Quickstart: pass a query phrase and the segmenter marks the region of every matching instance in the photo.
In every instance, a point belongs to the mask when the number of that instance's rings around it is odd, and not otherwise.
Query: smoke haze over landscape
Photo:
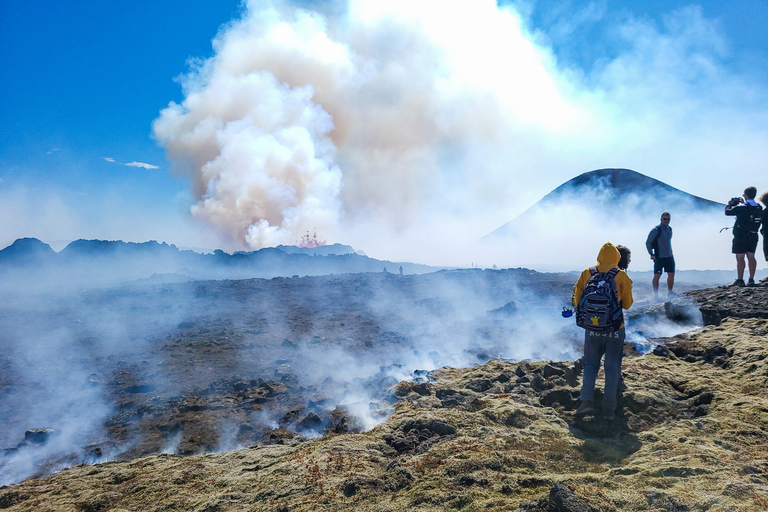
[[[704,314],[686,297],[653,298],[645,239],[664,211],[671,212],[678,293],[732,282],[731,219],[723,214],[723,203],[749,186],[768,187],[762,163],[768,156],[768,74],[739,51],[711,5],[682,5],[650,16],[600,0],[586,4],[532,0],[467,1],[271,0],[52,4],[34,1],[0,5],[0,46],[12,72],[0,90],[0,290],[0,487],[75,465],[134,459],[154,454],[191,455],[276,444],[294,445],[310,438],[370,430],[390,416],[403,388],[437,404],[443,399],[417,391],[442,367],[471,367],[498,358],[526,365],[533,360],[561,363],[563,381],[575,387],[584,334],[564,312],[581,270],[594,264],[603,242],[631,248],[635,307],[626,315],[628,346],[647,354],[664,338],[702,326]],[[492,385],[508,398],[518,377],[531,387],[537,377],[522,370]],[[757,279],[767,274],[761,259]]]
[[[177,172],[190,176],[196,201],[192,214],[227,234],[233,246],[256,248],[288,242],[311,229],[387,258],[402,256],[432,264],[466,264],[483,256],[470,247],[475,240],[522,212],[549,189],[601,162],[621,162],[691,193],[724,202],[722,176],[735,167],[744,170],[740,179],[757,181],[753,163],[764,151],[765,97],[745,78],[725,74],[716,61],[729,51],[717,28],[692,7],[669,13],[662,28],[633,19],[616,31],[626,50],[583,75],[561,66],[541,34],[531,33],[517,10],[488,1],[467,5],[456,2],[433,3],[357,2],[301,8],[285,3],[247,2],[241,18],[222,28],[214,41],[214,56],[194,63],[182,80],[186,97],[181,104],[172,103],[155,122],[154,131]],[[636,240],[669,208],[642,213],[641,226],[614,226]],[[724,258],[699,256],[690,268],[721,268]],[[499,254],[482,264],[536,264]],[[557,221],[550,223],[552,241],[561,237]],[[714,222],[707,235],[716,240],[716,230]],[[747,185],[733,183],[733,195]],[[733,153],[734,144],[749,150]]]
[[[254,445],[263,440],[247,427],[303,431],[298,421],[310,412],[326,416],[337,406],[349,411],[349,425],[368,430],[387,416],[387,390],[402,379],[413,379],[415,370],[428,371],[444,365],[465,366],[499,356],[520,359],[573,359],[576,355],[576,328],[559,317],[560,305],[570,286],[570,276],[538,276],[528,271],[483,271],[477,270],[409,276],[384,273],[236,281],[203,281],[159,284],[144,280],[83,288],[5,292],[0,337],[0,392],[4,396],[0,410],[0,467],[4,484],[81,462],[131,458],[152,452],[191,453]],[[251,385],[254,380],[273,381],[272,387],[289,386],[292,391],[278,400],[209,407],[226,413],[221,418],[193,418],[185,411],[205,411],[204,398],[235,386]],[[23,442],[26,429],[51,428],[56,432],[46,443]],[[312,428],[305,435],[317,436],[322,429]],[[235,426],[227,442],[228,424]]]

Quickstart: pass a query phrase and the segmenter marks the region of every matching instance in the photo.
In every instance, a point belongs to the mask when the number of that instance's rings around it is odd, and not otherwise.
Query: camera
[[[728,203],[728,206],[733,206],[737,205],[743,201],[744,200],[740,197],[734,197],[730,199]]]

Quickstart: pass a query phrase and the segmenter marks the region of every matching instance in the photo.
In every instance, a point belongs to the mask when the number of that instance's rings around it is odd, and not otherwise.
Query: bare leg
[[[753,280],[755,275],[757,264],[754,253],[747,252],[746,254],[748,262],[750,279],[752,279]]]
[[[738,280],[743,280],[744,272],[746,266],[745,263],[745,253],[736,254],[737,266],[737,276]]]
[[[668,290],[670,293],[673,289],[674,283],[674,272],[670,272],[669,271],[667,280]]]
[[[652,282],[653,290],[655,295],[659,294],[658,293],[659,283],[661,275],[662,274],[654,274],[654,276]]]

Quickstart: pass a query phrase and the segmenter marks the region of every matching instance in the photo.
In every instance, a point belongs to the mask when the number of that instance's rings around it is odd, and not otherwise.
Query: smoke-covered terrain
[[[697,311],[690,298],[704,302],[711,326],[660,340],[653,352],[640,357],[628,350],[624,362],[625,391],[620,395],[618,419],[610,421],[598,415],[579,418],[572,414],[578,402],[580,363],[494,360],[464,368],[443,368],[391,386],[382,403],[391,404],[391,416],[369,432],[354,434],[353,414],[341,407],[330,413],[325,438],[307,441],[307,431],[321,432],[324,414],[288,414],[275,420],[262,411],[294,390],[310,394],[318,387],[298,387],[283,369],[279,380],[214,384],[176,404],[175,426],[186,425],[215,411],[245,411],[268,424],[266,446],[225,453],[178,457],[163,455],[122,462],[83,464],[48,477],[0,488],[0,506],[11,511],[118,510],[143,511],[178,510],[452,510],[532,511],[763,510],[767,507],[766,422],[766,287],[704,289],[662,305],[641,308],[645,317],[684,320]],[[27,439],[18,449],[6,451],[6,462],[54,446],[66,434],[39,430],[27,432]],[[158,394],[138,409],[126,407],[152,430],[171,433],[166,424],[150,422],[165,405]],[[210,438],[225,439],[215,451],[239,440],[252,424],[242,415]],[[182,428],[172,435],[163,453],[190,453],[190,432]],[[360,373],[338,359],[315,362],[334,366],[331,388]],[[358,397],[372,391],[371,385],[392,368],[381,368],[374,379],[356,379],[352,387]],[[467,277],[464,273],[445,279],[446,275],[421,276],[429,287]],[[127,393],[152,395],[149,376]],[[221,293],[229,286],[241,291],[249,282],[229,282],[207,289]],[[525,344],[535,338],[516,335],[512,327],[508,347]],[[391,342],[404,357],[411,357],[411,342]],[[563,346],[559,337],[550,334],[537,345]],[[759,304],[736,319],[729,316],[746,304]],[[525,284],[529,271],[509,271]],[[225,357],[208,357],[199,372]],[[372,280],[378,289],[390,288],[384,280]],[[303,423],[304,435],[290,432]],[[247,294],[236,293],[231,295],[241,301]],[[474,359],[488,358],[469,350]],[[543,275],[547,287],[558,288]],[[178,329],[197,329],[186,323]],[[120,423],[115,415],[107,424]],[[208,338],[222,340],[227,333]],[[144,367],[154,366],[147,356]],[[509,314],[510,306],[496,313]],[[293,400],[298,412],[302,401]]]
[[[574,356],[574,330],[557,321],[560,303],[567,299],[569,278],[540,275],[526,270],[490,271],[438,272],[422,276],[383,273],[315,277],[183,282],[154,284],[152,280],[68,292],[18,292],[2,307],[2,424],[0,446],[14,449],[29,428],[53,428],[56,432],[44,446],[24,444],[4,456],[4,484],[36,473],[50,459],[62,464],[105,457],[128,457],[163,451],[189,453],[233,448],[265,441],[272,430],[311,430],[315,435],[330,425],[332,410],[343,406],[348,428],[368,429],[386,417],[390,405],[377,403],[390,386],[418,370],[431,370],[442,365],[463,366],[496,357],[561,359]],[[511,330],[523,336],[524,342],[510,340]],[[557,344],[542,344],[544,338],[557,338]],[[299,424],[311,414],[308,426]],[[526,308],[523,316],[515,308]]]
[[[5,484],[81,462],[128,459],[154,453],[192,454],[273,443],[296,437],[315,437],[322,433],[368,430],[392,413],[388,390],[401,379],[422,379],[427,372],[443,366],[466,367],[497,357],[512,360],[573,360],[579,356],[581,333],[558,313],[568,302],[577,273],[546,274],[524,269],[446,270],[424,274],[385,272],[224,280],[195,280],[181,273],[125,280],[143,268],[141,258],[115,257],[122,250],[148,249],[151,257],[168,253],[177,257],[184,252],[158,244],[125,244],[114,242],[80,242],[57,254],[44,248],[42,242],[25,242],[38,250],[25,253],[28,264],[5,289],[0,321],[0,442],[3,480]],[[654,338],[686,330],[701,320],[687,318],[681,324],[665,320],[664,315],[638,308],[630,318],[628,339],[642,351],[652,350]],[[91,254],[88,266],[60,266],[50,263],[81,245],[105,249],[98,258]],[[383,263],[353,254],[347,257],[291,255],[305,261],[348,261],[352,270],[361,259],[378,266]],[[224,273],[238,256],[223,253],[205,256],[221,262]],[[649,293],[650,275],[635,287],[640,303]],[[688,280],[679,277],[679,290],[700,287],[706,279]],[[90,272],[92,278],[78,281],[55,275],[52,269],[78,276]],[[262,268],[251,264],[234,269],[241,272]],[[244,259],[257,257],[260,252],[241,255]]]

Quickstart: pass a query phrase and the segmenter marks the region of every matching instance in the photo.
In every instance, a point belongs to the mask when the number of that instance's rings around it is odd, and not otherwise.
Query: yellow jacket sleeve
[[[575,307],[579,304],[584,289],[591,275],[589,269],[585,269],[580,276],[578,280],[573,289],[572,296],[572,306]]]
[[[624,270],[620,270],[616,277],[617,290],[618,298],[623,309],[628,309],[633,305],[632,282]]]

